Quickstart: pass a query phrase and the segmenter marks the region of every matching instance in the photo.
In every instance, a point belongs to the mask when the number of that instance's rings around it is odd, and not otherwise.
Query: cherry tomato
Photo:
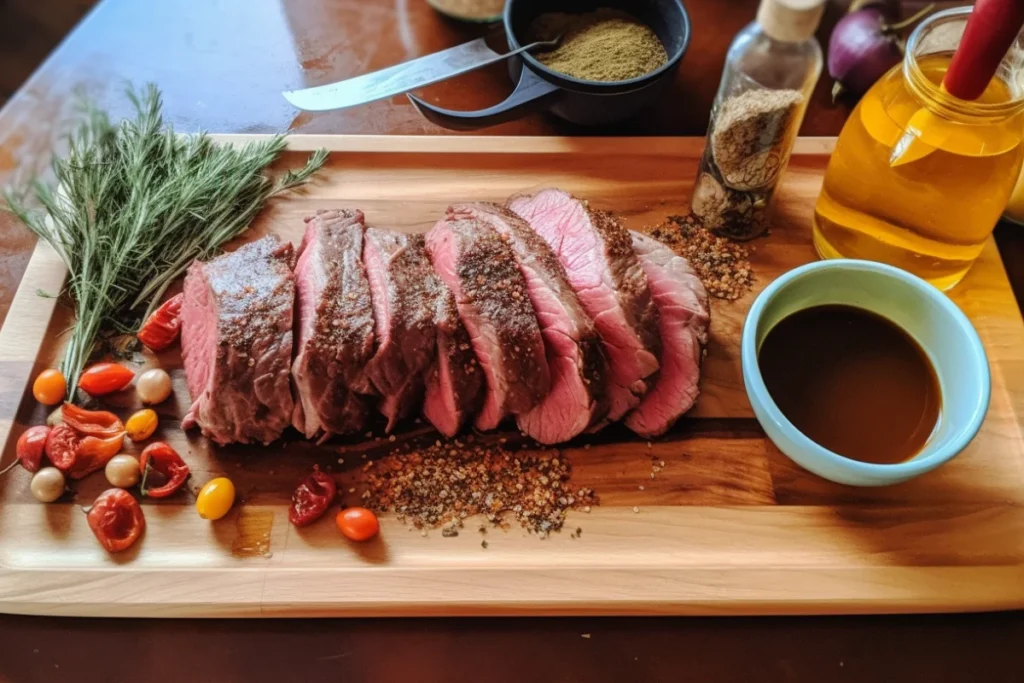
[[[315,521],[324,515],[328,507],[335,499],[337,492],[336,482],[327,474],[314,467],[314,471],[303,480],[294,491],[289,516],[290,522],[296,526],[305,526]]]
[[[59,370],[53,369],[47,369],[40,373],[35,380],[33,384],[33,395],[38,402],[44,405],[51,406],[60,403],[65,397],[67,388],[66,381],[63,374]]]
[[[158,415],[153,409],[143,409],[133,414],[125,424],[125,430],[130,440],[137,443],[145,440],[152,436],[158,425]]]
[[[379,531],[379,522],[375,514],[370,510],[360,507],[353,507],[340,511],[336,518],[336,524],[343,535],[350,540],[361,542],[374,537]]]
[[[182,486],[190,474],[189,467],[174,449],[164,442],[154,442],[143,450],[140,460],[140,469],[143,476],[140,488],[142,495],[158,498],[170,496]]]
[[[87,515],[89,526],[98,540],[108,552],[113,553],[123,551],[135,543],[145,528],[145,521],[142,509],[137,500],[126,491],[118,488],[112,488],[104,492],[96,499]]]
[[[82,435],[101,437],[111,437],[125,434],[125,428],[120,419],[114,414],[108,411],[93,411],[84,409],[66,402],[62,407],[61,411],[63,422],[73,428]]]
[[[178,294],[165,302],[147,318],[137,335],[138,339],[152,350],[159,351],[166,349],[178,338],[181,326],[180,315],[183,299],[183,294]]]
[[[16,456],[23,468],[30,472],[36,472],[40,469],[47,439],[51,428],[44,425],[31,427],[20,436],[16,445]]]
[[[83,371],[77,386],[92,396],[101,396],[121,390],[130,384],[135,375],[133,371],[116,363],[105,362],[96,364]]]
[[[218,477],[206,483],[202,488],[197,496],[196,509],[200,517],[207,520],[218,520],[225,516],[230,510],[234,503],[236,494],[233,482],[225,477]]]
[[[110,437],[99,437],[81,434],[68,424],[62,423],[50,430],[45,447],[46,454],[55,467],[65,472],[73,479],[80,479],[104,467],[109,460],[120,451],[123,444],[123,432]]]

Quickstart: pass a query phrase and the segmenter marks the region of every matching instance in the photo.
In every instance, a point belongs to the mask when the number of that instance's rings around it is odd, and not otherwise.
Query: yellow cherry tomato
[[[217,520],[225,516],[234,504],[236,494],[234,485],[228,478],[220,477],[209,481],[201,488],[196,501],[196,510],[201,518],[209,520]]]
[[[35,380],[33,384],[33,395],[38,402],[44,405],[51,406],[62,402],[66,394],[66,380],[63,374],[59,370],[53,369],[47,369],[40,373]]]
[[[158,417],[155,411],[151,409],[143,409],[133,414],[125,424],[125,430],[129,439],[134,442],[140,442],[145,440],[153,435],[158,425]]]

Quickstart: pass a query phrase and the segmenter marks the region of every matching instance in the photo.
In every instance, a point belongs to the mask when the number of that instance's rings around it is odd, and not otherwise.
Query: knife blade
[[[559,40],[536,42],[501,55],[489,48],[483,37],[470,42],[374,72],[334,83],[310,88],[283,92],[283,96],[292,104],[301,109],[311,111],[324,111],[351,107],[398,95],[439,82],[500,61],[524,51],[540,47],[556,46]]]

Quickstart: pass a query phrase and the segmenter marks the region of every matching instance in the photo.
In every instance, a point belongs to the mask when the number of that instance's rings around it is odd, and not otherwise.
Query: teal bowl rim
[[[741,337],[741,359],[743,379],[749,398],[753,404],[755,397],[775,428],[785,432],[804,455],[866,478],[905,480],[927,472],[950,460],[963,450],[977,434],[987,414],[991,393],[991,374],[985,349],[972,323],[948,296],[926,281],[901,269],[877,262],[849,259],[834,259],[810,263],[787,272],[768,285],[754,301],[745,319]],[[968,419],[955,432],[944,445],[930,452],[926,444],[925,454],[901,463],[889,464],[866,463],[843,456],[820,445],[805,435],[788,420],[772,399],[763,380],[757,360],[756,337],[757,325],[767,305],[784,289],[797,280],[819,270],[864,271],[899,280],[908,285],[920,295],[935,302],[963,331],[973,352],[967,360],[973,363],[981,381],[981,392],[975,399]]]

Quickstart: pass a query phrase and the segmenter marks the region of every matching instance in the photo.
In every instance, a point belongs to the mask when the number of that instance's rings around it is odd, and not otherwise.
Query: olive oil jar
[[[884,262],[914,273],[944,290],[960,282],[981,252],[1008,201],[1024,159],[1021,140],[1024,129],[1024,95],[1020,81],[1022,55],[1019,38],[980,97],[970,102],[951,96],[941,84],[961,38],[971,7],[941,11],[921,23],[909,38],[903,63],[893,68],[868,91],[851,114],[838,139],[815,210],[813,231],[815,247],[822,258],[857,258]]]

